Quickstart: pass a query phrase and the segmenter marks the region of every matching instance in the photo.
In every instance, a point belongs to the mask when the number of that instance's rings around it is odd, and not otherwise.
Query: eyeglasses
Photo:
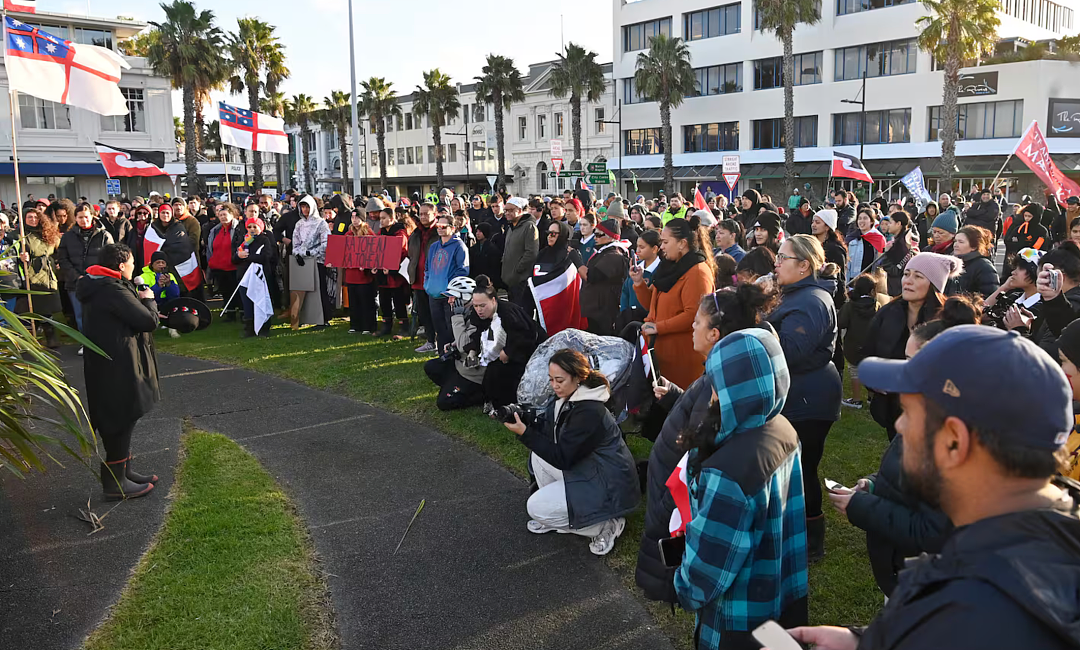
[[[546,235],[549,237],[558,237],[559,235],[559,233],[555,232],[550,232]]]
[[[798,257],[781,253],[776,254],[776,260],[778,263],[782,263],[787,260],[791,260],[798,261]]]

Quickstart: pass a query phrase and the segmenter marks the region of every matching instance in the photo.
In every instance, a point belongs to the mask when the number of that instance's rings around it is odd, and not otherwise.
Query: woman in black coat
[[[468,354],[475,351],[481,365],[487,366],[483,381],[485,400],[494,407],[500,407],[516,402],[518,385],[526,369],[526,365],[539,344],[546,340],[546,332],[519,305],[497,298],[496,290],[490,279],[480,275],[476,280],[475,291],[472,298],[473,316],[471,322],[476,328],[474,341],[462,351]],[[494,323],[497,314],[498,324]]]
[[[89,267],[98,263],[100,253],[105,246],[113,243],[113,238],[94,216],[93,210],[87,203],[81,203],[75,211],[75,225],[71,227],[62,235],[56,255],[65,289],[70,297],[78,329],[83,329],[82,305],[75,299],[76,283]]]
[[[124,244],[110,244],[100,251],[99,265],[90,266],[76,284],[76,297],[83,305],[84,335],[108,356],[89,351],[83,357],[87,399],[90,421],[105,446],[106,458],[100,469],[104,496],[108,499],[130,498],[144,495],[153,489],[157,477],[135,474],[130,467],[130,441],[137,420],[151,410],[160,397],[153,332],[159,325],[157,306],[151,290],[145,289],[139,294],[131,280],[135,267],[132,251]]]
[[[987,297],[994,293],[999,285],[999,278],[991,260],[993,240],[993,234],[988,230],[976,225],[968,225],[960,229],[954,239],[953,255],[964,261],[964,267],[954,285],[956,291],[946,291],[946,295],[957,293]]]
[[[268,288],[276,283],[275,269],[278,260],[277,249],[270,234],[265,234],[265,222],[259,217],[245,219],[245,232],[237,228],[234,234],[233,262],[237,265],[237,277],[242,281],[251,263],[258,263],[262,265]],[[243,337],[264,336],[269,335],[270,318],[257,333],[255,327],[255,310],[253,301],[248,298],[246,290],[241,286],[239,291],[242,300],[244,328]]]

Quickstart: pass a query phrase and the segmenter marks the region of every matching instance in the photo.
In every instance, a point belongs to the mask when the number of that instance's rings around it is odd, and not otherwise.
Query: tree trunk
[[[338,121],[337,126],[340,149],[340,154],[342,169],[342,193],[348,195],[352,193],[350,180],[349,169],[348,148],[346,142],[346,135],[347,133],[346,122],[342,121]]]
[[[946,65],[944,79],[943,102],[941,113],[941,122],[939,129],[942,143],[941,166],[941,177],[938,192],[952,192],[953,177],[955,165],[955,151],[957,135],[957,107],[959,76],[959,72],[961,64],[960,57],[955,53],[950,53],[946,60]]]
[[[503,113],[503,109],[502,96],[501,92],[496,92],[492,95],[494,103],[496,128],[498,168],[498,179],[492,192],[499,192],[499,188],[503,186],[505,175],[504,144]]]
[[[436,167],[436,191],[440,191],[443,186],[443,151],[441,137],[441,129],[438,120],[430,119],[432,132],[435,149]]]
[[[196,102],[195,105],[195,123],[196,127],[195,132],[194,143],[197,153],[202,154],[204,153],[204,142],[203,135],[205,128],[202,103]]]
[[[314,194],[315,188],[310,166],[310,155],[309,130],[307,121],[304,119],[301,123],[302,147],[305,191],[310,194]]]
[[[784,174],[785,192],[790,192],[795,186],[795,170],[794,163],[795,131],[793,93],[794,71],[793,40],[792,31],[787,29],[782,38],[783,47],[782,66],[782,72],[784,87],[784,114],[783,123],[784,145]]]
[[[387,164],[385,144],[385,120],[384,116],[378,116],[378,121],[376,124],[376,129],[377,145],[379,157],[379,166],[381,189],[387,188],[387,172],[386,170]]]
[[[669,197],[673,196],[675,192],[673,173],[671,110],[670,104],[665,101],[660,102],[661,128],[661,141],[663,149],[664,161],[664,188],[665,194]]]
[[[570,102],[572,114],[572,134],[574,142],[573,148],[574,154],[574,160],[581,164],[581,169],[586,169],[581,157],[581,99],[576,93],[572,93]]]
[[[189,84],[184,86],[182,93],[184,110],[185,144],[185,179],[187,183],[187,191],[189,195],[197,194],[201,188],[197,172],[197,150],[195,144],[195,139],[189,136],[196,131],[195,118],[195,101],[194,88]]]
[[[249,109],[254,115],[259,109],[259,84],[257,76],[253,77],[250,74],[246,79],[246,83],[248,92]],[[256,195],[260,194],[263,186],[263,179],[262,158],[260,152],[252,150],[252,158],[254,166],[254,185],[253,190]],[[255,143],[253,139],[253,147]]]

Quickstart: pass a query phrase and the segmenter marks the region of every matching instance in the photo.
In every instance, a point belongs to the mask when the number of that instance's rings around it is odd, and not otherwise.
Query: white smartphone
[[[827,478],[824,481],[826,488],[830,491],[835,492],[838,490],[848,490],[848,488],[839,483]]]
[[[751,632],[756,641],[770,650],[803,650],[802,646],[782,627],[774,621],[769,620]]]

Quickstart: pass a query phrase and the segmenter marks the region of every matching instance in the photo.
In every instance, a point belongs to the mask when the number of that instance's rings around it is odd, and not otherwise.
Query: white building
[[[549,94],[549,79],[552,61],[531,65],[524,81],[526,100],[504,112],[506,185],[511,192],[522,195],[556,192],[556,179],[550,177],[550,139],[561,139],[567,168],[571,165],[573,146],[569,97],[558,99]],[[467,186],[472,191],[490,191],[488,178],[497,176],[494,106],[476,102],[475,84],[457,85],[462,109],[458,117],[449,121],[442,134],[444,153],[444,184],[461,193]],[[387,122],[385,136],[388,188],[396,196],[411,196],[415,191],[422,195],[435,190],[435,150],[428,119],[412,114],[413,94],[398,97],[403,114]],[[582,102],[582,163],[604,161],[614,155],[618,130],[615,126],[614,90],[611,83],[599,103]],[[336,133],[324,130],[315,122],[309,126],[310,163],[316,180],[316,193],[341,190],[341,150]],[[369,129],[361,128],[361,176],[364,191],[381,186],[376,135]],[[287,130],[293,138],[293,151],[302,152],[300,128],[290,125]],[[294,183],[303,187],[302,155],[297,155],[298,163]],[[558,189],[574,186],[571,179],[559,178]],[[611,64],[603,64],[605,75],[610,78]],[[361,127],[369,125],[364,118]]]
[[[95,141],[128,149],[164,152],[166,161],[176,158],[170,80],[154,75],[144,58],[126,57],[132,69],[122,71],[120,87],[128,101],[129,114],[125,116],[103,116],[81,109],[44,101],[19,92],[15,110],[22,193],[18,203],[25,201],[28,193],[40,198],[52,195],[74,199],[84,195],[93,201],[106,197],[105,174],[94,146]],[[123,18],[110,19],[40,12],[34,14],[12,14],[19,20],[77,44],[91,44],[117,49],[118,43],[133,36],[145,28],[147,24]],[[0,103],[0,192],[5,204],[10,204],[15,192],[9,101]],[[121,190],[129,196],[146,195],[152,190],[172,192],[172,184],[169,177],[121,179]],[[0,62],[0,85],[6,98],[8,94],[6,71]]]
[[[614,68],[619,102],[623,105],[622,156],[612,167],[621,167],[620,179],[624,186],[636,178],[642,189],[654,193],[662,187],[663,169],[658,104],[638,98],[632,82],[637,54],[645,50],[649,36],[659,31],[686,39],[699,81],[699,96],[689,97],[672,114],[675,175],[679,192],[692,191],[695,183],[709,183],[719,193],[727,193],[720,174],[723,155],[740,155],[742,178],[735,191],[761,187],[776,197],[786,197],[792,188],[783,188],[781,42],[772,34],[756,30],[753,0],[729,3],[716,0],[614,0]],[[927,11],[914,0],[822,0],[822,16],[818,25],[798,25],[794,35],[795,68],[796,164],[800,185],[809,181],[819,197],[825,189],[833,150],[860,155],[861,106],[847,102],[861,100],[862,76],[866,70],[864,163],[883,189],[920,164],[930,190],[935,192],[940,171],[938,129],[944,72],[934,69],[931,55],[916,48],[916,20]],[[963,69],[957,166],[962,190],[991,181],[1030,122],[1037,120],[1062,171],[1080,171],[1080,126],[1068,122],[1080,119],[1080,74],[1072,63],[1042,59]],[[1002,0],[999,52],[1032,42],[1053,40],[1078,33],[1077,0]],[[1041,196],[1042,188],[1019,162],[1012,161],[1005,173],[1017,190]]]

